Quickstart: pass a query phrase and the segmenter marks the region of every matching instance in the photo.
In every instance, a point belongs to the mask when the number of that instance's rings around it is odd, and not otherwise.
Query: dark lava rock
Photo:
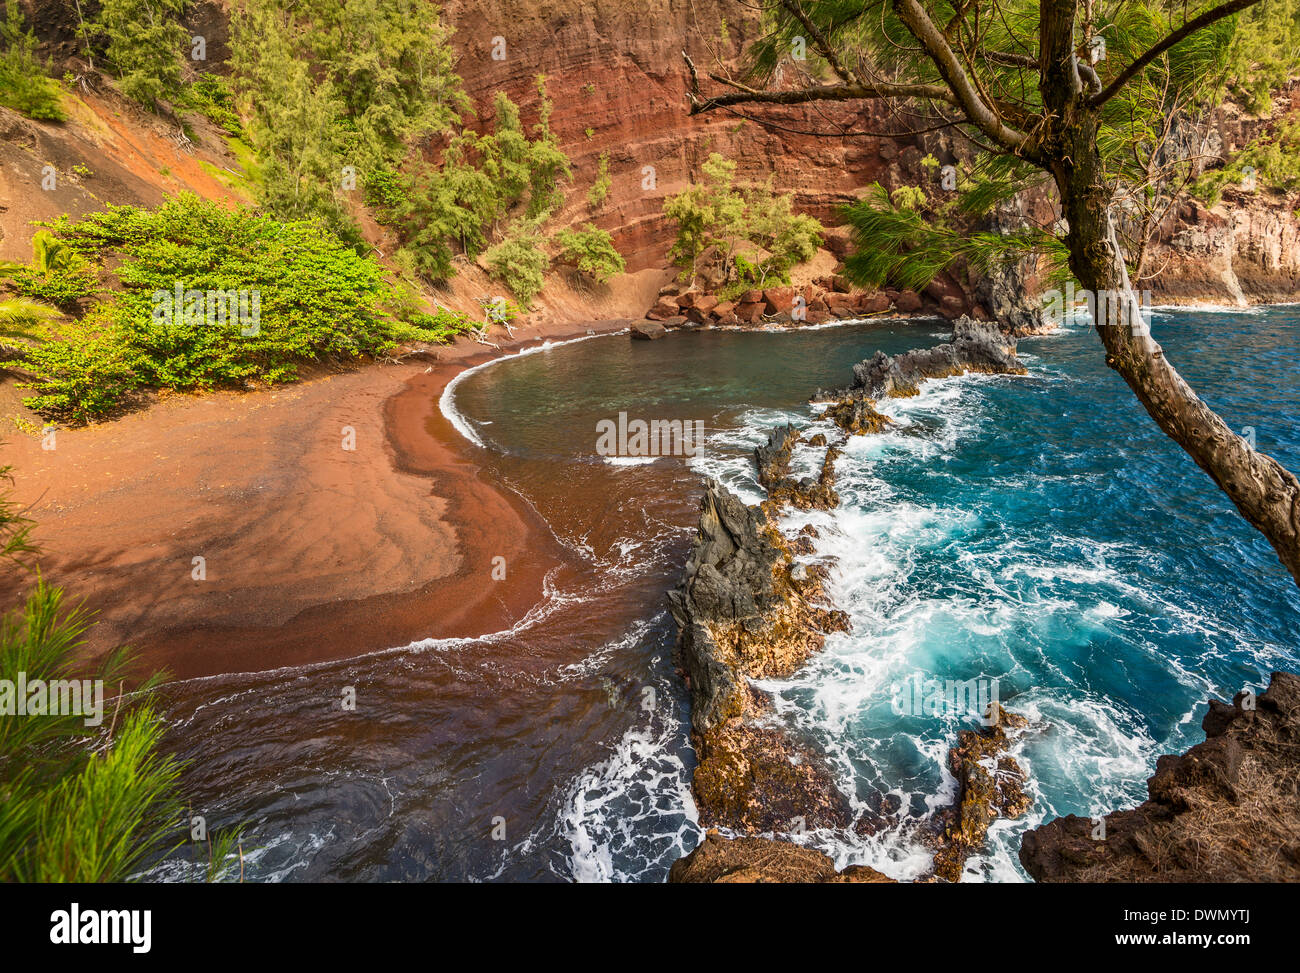
[[[947,343],[928,349],[919,349],[894,357],[878,351],[875,356],[854,366],[852,389],[858,389],[871,398],[908,396],[917,394],[919,383],[925,379],[945,377],[972,372],[1023,374],[1025,370],[1016,357],[1014,339],[1008,339],[994,323],[978,321],[963,315],[954,324],[952,337]]]
[[[1267,691],[1255,699],[1239,692],[1231,706],[1213,699],[1201,724],[1208,738],[1181,755],[1162,755],[1148,784],[1149,799],[1138,807],[1109,814],[1098,821],[1072,815],[1051,821],[1023,835],[1019,858],[1028,873],[1039,882],[1300,882],[1300,675],[1275,671]]]
[[[758,480],[768,493],[770,501],[778,506],[788,504],[802,510],[815,509],[831,509],[838,505],[840,499],[834,488],[835,476],[834,463],[842,453],[837,447],[829,447],[824,456],[821,470],[817,478],[807,477],[797,480],[790,473],[790,465],[793,448],[801,441],[801,435],[791,424],[773,428],[766,444],[756,447],[754,453]],[[817,439],[824,445],[826,437],[819,435]]]
[[[699,530],[681,582],[669,595],[670,609],[679,631],[674,658],[691,692],[693,737],[700,760],[692,783],[702,820],[744,831],[790,830],[801,817],[806,827],[846,827],[852,818],[846,798],[837,790],[832,773],[819,756],[777,727],[753,722],[771,706],[748,680],[792,674],[823,645],[825,632],[846,629],[847,615],[819,606],[824,571],[796,565],[788,545],[760,507],[749,507],[715,481],[709,480],[702,500]]]

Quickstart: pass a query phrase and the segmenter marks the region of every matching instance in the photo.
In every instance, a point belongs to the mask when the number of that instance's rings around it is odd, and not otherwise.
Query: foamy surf
[[[487,444],[478,434],[473,425],[455,405],[455,391],[458,385],[471,376],[500,363],[545,352],[597,338],[626,333],[619,331],[602,334],[586,335],[559,341],[547,340],[538,345],[525,348],[513,353],[500,356],[461,371],[446,384],[439,400],[439,409],[444,416],[465,439],[476,446],[487,448]]]

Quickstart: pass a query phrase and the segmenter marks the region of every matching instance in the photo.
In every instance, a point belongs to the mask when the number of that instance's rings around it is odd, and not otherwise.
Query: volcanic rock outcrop
[[[959,733],[957,746],[948,751],[949,768],[959,783],[958,799],[937,818],[941,825],[940,846],[934,858],[933,875],[950,882],[959,882],[966,858],[983,845],[990,825],[998,817],[1015,818],[1024,813],[1031,803],[1025,791],[1026,777],[1016,760],[1006,753],[1014,732],[1028,725],[1024,717],[1007,711],[994,701],[987,716],[991,725],[977,730],[964,730]]]
[[[806,477],[797,480],[791,475],[790,466],[794,447],[801,441],[801,433],[789,424],[773,429],[766,444],[756,447],[754,452],[759,482],[768,492],[770,502],[778,507],[787,504],[803,510],[812,509],[832,509],[840,503],[834,487],[834,463],[843,452],[836,446],[826,448],[820,473],[816,478]]]
[[[1181,755],[1160,756],[1155,774],[1148,780],[1149,800],[1130,810],[1112,812],[1099,821],[1072,815],[1051,821],[1023,835],[1019,858],[1028,873],[1039,882],[1300,882],[1300,675],[1275,671],[1268,689],[1255,699],[1243,691],[1229,705],[1213,699],[1201,724],[1208,738]]]
[[[909,396],[917,394],[919,385],[924,380],[958,375],[970,372],[1001,374],[1024,374],[1025,370],[1016,357],[1014,338],[1008,338],[994,323],[977,321],[964,315],[955,322],[949,342],[927,349],[917,349],[898,356],[891,356],[879,351],[873,357],[854,366],[852,389],[859,389],[872,398]]]
[[[702,502],[699,532],[681,583],[668,597],[680,633],[674,657],[685,676],[692,698],[692,731],[700,761],[693,781],[702,821],[745,831],[788,830],[797,817],[808,827],[848,825],[848,805],[815,752],[778,727],[763,723],[768,701],[749,684],[749,679],[788,676],[821,647],[825,633],[846,629],[848,616],[820,605],[823,570],[795,563],[789,546],[760,507],[750,507],[715,481],[708,481]]]

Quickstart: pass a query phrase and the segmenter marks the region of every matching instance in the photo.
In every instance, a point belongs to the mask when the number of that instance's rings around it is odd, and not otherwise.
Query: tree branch
[[[920,42],[955,97],[955,103],[976,127],[1006,151],[1023,155],[1030,141],[1027,135],[1005,124],[999,115],[978,93],[946,39],[917,0],[893,0],[893,6],[911,33]]]
[[[705,98],[700,95],[696,69],[689,55],[682,53],[692,77],[692,87],[688,94],[691,105],[690,114],[695,115],[721,107],[749,103],[786,105],[803,104],[820,101],[846,101],[897,97],[931,99],[961,107],[950,90],[940,85],[894,83],[821,85],[808,88],[768,91],[746,88],[734,82],[719,78],[714,79],[739,90],[725,94]]]
[[[1202,14],[1188,22],[1155,45],[1125,68],[1107,87],[1090,100],[1090,106],[1098,108],[1120,91],[1125,84],[1163,53],[1205,26],[1257,4],[1262,0],[1232,0]]]
[[[803,25],[812,37],[814,44],[837,76],[847,84],[851,84],[862,80],[850,73],[843,65],[826,37],[804,10],[799,0],[780,0],[782,6]]]

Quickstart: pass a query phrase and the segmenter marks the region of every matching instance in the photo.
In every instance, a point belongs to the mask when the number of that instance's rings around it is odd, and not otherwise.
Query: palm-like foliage
[[[148,856],[180,842],[182,821],[176,791],[181,765],[177,760],[157,753],[163,725],[151,702],[152,680],[127,698],[119,698],[98,728],[86,727],[83,714],[7,715],[0,725],[0,881],[122,881],[138,870]],[[27,681],[71,679],[88,618],[80,609],[64,610],[61,591],[39,581],[23,605],[0,618],[0,678],[14,681],[23,672]],[[129,659],[120,651],[112,654],[94,675],[112,692],[121,688]]]
[[[923,55],[896,5],[885,0],[764,0],[764,35],[747,49],[745,63],[736,78],[711,75],[734,88],[741,103],[744,89],[767,92],[841,88],[880,98],[879,89],[887,89],[893,105],[906,107],[911,129],[953,128],[967,137],[980,157],[952,217],[964,216],[966,226],[1000,202],[1049,181],[1042,168],[994,143],[967,117],[935,61]],[[1177,157],[1166,148],[1177,120],[1204,110],[1223,89],[1237,21],[1228,16],[1198,30],[1159,55],[1104,101],[1097,140],[1107,178],[1114,183],[1126,217],[1118,227],[1135,260],[1176,197],[1199,174],[1205,160],[1195,155]],[[942,30],[966,75],[1001,122],[1033,137],[1046,111],[1039,72],[1039,38],[1043,5],[1037,0],[999,0],[979,3],[925,3],[925,11]],[[1081,24],[1076,46],[1083,78],[1097,92],[1173,30],[1211,4],[1188,6],[1163,0],[1113,0],[1089,5],[1094,17]],[[1059,269],[1065,253],[1048,232],[973,237],[954,228],[950,233],[922,232],[885,243],[886,249],[914,251],[926,246],[931,253],[908,260],[911,272],[928,266],[935,274],[960,257],[982,266],[1036,250]],[[861,237],[880,241],[880,233],[932,228],[934,217],[920,224],[894,209],[886,197],[874,197],[852,209],[850,219]],[[854,263],[863,274],[889,268],[890,262],[868,257]],[[992,249],[986,257],[978,255],[981,243]]]

